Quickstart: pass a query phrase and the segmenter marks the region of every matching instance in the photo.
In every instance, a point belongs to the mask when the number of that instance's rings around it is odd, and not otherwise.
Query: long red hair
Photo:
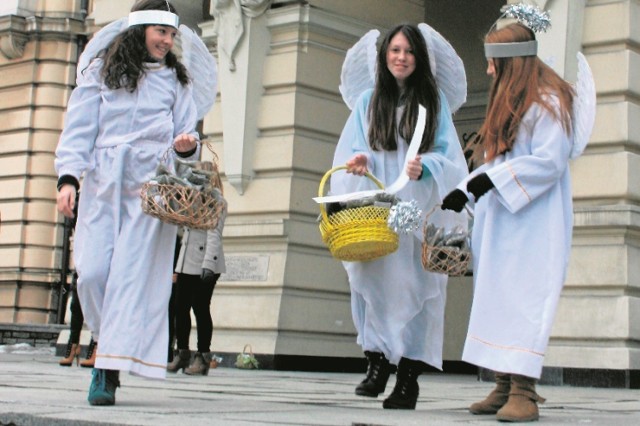
[[[489,161],[511,149],[524,115],[533,104],[537,103],[550,112],[562,125],[568,135],[571,131],[571,114],[574,92],[573,87],[536,56],[525,56],[521,57],[493,58],[495,74],[490,90],[485,121],[479,131],[484,161]],[[523,42],[535,40],[535,35],[530,29],[518,22],[490,32],[485,38],[485,43],[500,43]],[[548,95],[558,96],[559,101],[559,109],[549,102]]]

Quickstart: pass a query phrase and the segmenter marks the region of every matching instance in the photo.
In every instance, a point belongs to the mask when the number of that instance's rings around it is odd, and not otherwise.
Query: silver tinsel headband
[[[502,14],[498,19],[492,28],[496,26],[499,20],[505,18],[512,18],[531,29],[534,33],[541,32],[545,32],[551,25],[549,13],[541,10],[536,6],[523,3],[504,6],[501,10]],[[533,56],[537,55],[537,40],[533,40],[525,42],[501,43],[485,43],[485,56],[488,58],[501,58],[510,57]]]
[[[546,32],[551,25],[549,12],[540,10],[536,5],[522,4],[515,4],[504,6],[501,10],[503,13],[503,17],[515,19],[520,23],[526,26],[536,33],[541,32]]]

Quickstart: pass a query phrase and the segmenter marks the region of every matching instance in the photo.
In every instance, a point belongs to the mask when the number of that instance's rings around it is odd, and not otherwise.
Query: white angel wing
[[[466,74],[463,62],[449,42],[440,34],[425,23],[420,23],[418,27],[422,33],[427,45],[430,61],[431,69],[434,74],[439,88],[444,92],[453,114],[466,102],[467,92],[467,87]]]
[[[123,17],[107,25],[94,34],[83,50],[78,61],[76,75],[76,85],[78,85],[84,81],[83,71],[87,68],[93,58],[113,40],[117,35],[128,27],[128,17]]]
[[[576,85],[575,84],[576,93],[573,106],[573,122],[574,144],[570,156],[571,159],[575,159],[582,154],[590,138],[592,132],[595,119],[596,107],[596,93],[594,81],[590,67],[586,59],[582,53],[578,52],[577,56],[578,64],[578,71]]]
[[[212,107],[215,102],[217,94],[217,66],[215,60],[204,43],[196,33],[185,25],[180,25],[179,35],[176,39],[176,44],[181,52],[180,59],[187,69],[190,75],[193,87],[193,95],[197,110],[198,119],[202,119]]]
[[[439,88],[444,92],[452,112],[456,112],[466,101],[467,91],[466,73],[461,59],[447,40],[431,27],[424,23],[418,25],[427,45],[431,69],[434,74]],[[380,35],[379,31],[374,29],[365,34],[347,53],[342,68],[340,89],[343,99],[349,108],[352,109],[357,99],[364,90],[375,87],[375,73],[377,50],[376,42]]]
[[[368,32],[355,44],[347,51],[345,59],[343,63],[341,75],[341,82],[339,89],[345,103],[352,110],[356,102],[359,97],[366,89],[373,88],[375,84],[375,74],[377,50],[376,44],[377,40],[380,35],[380,31],[373,29]]]
[[[202,119],[214,104],[217,94],[217,69],[216,62],[204,43],[196,33],[185,25],[180,25],[178,36],[176,39],[175,48],[180,59],[187,69],[192,81],[194,98],[198,115],[198,119]],[[77,86],[84,81],[82,71],[86,69],[92,59],[103,49],[120,33],[128,28],[128,17],[123,17],[107,25],[94,34],[82,53],[78,61],[76,77]]]

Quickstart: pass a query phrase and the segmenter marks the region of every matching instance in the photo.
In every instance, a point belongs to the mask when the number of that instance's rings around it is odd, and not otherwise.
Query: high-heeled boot
[[[368,366],[365,379],[359,384],[357,386],[355,390],[356,395],[370,397],[377,397],[379,394],[384,392],[390,375],[391,369],[389,362],[382,353],[365,351],[365,355],[368,361]]]
[[[86,359],[80,362],[80,366],[86,368],[93,368],[95,364],[97,351],[97,342],[92,338],[88,346],[87,350],[87,354]]]
[[[81,351],[81,347],[78,343],[74,343],[68,342],[65,350],[65,354],[63,358],[59,360],[59,366],[71,366],[75,358],[76,361],[76,365],[78,365]]]
[[[194,357],[194,361],[188,368],[184,369],[184,374],[191,375],[207,375],[210,367],[211,357],[211,353],[209,352],[203,353],[197,352]]]
[[[189,367],[191,356],[191,351],[188,349],[179,349],[177,354],[175,355],[173,360],[169,363],[166,368],[167,372],[176,373],[180,370]]]
[[[426,364],[420,361],[409,359],[402,357],[399,363],[396,375],[396,382],[393,392],[383,401],[383,408],[388,409],[415,409],[419,393],[418,377],[426,368]]]
[[[495,372],[495,378],[496,386],[488,396],[482,401],[474,403],[469,407],[469,411],[474,414],[494,414],[507,403],[511,386],[511,375],[503,373]]]

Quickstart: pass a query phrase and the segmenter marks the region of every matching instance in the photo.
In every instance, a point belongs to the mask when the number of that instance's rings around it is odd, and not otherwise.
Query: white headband
[[[179,26],[179,17],[172,12],[159,10],[143,10],[139,11],[130,12],[128,19],[128,27],[139,25],[150,24],[171,26],[177,29]]]
[[[502,58],[511,57],[534,56],[537,54],[537,41],[535,40],[525,42],[503,43],[485,43],[484,45],[486,58]]]

